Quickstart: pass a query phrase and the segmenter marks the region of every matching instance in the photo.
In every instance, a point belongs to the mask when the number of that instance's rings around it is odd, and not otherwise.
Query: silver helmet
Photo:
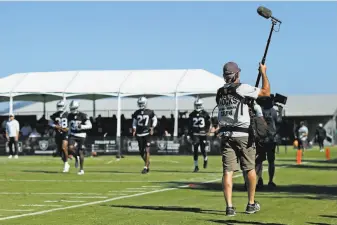
[[[137,100],[137,104],[140,109],[145,109],[147,105],[147,101],[146,97],[141,97]]]
[[[65,111],[66,106],[64,101],[63,100],[59,100],[61,101],[58,101],[56,107],[58,112],[59,111]]]
[[[74,100],[72,101],[71,102],[69,106],[70,112],[73,113],[77,113],[78,111],[79,106],[79,102]]]
[[[203,101],[202,100],[198,98],[199,99],[196,99],[194,103],[194,107],[196,111],[201,111],[203,108]]]

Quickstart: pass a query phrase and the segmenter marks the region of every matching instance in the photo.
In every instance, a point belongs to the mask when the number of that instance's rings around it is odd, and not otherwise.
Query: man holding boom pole
[[[240,84],[240,69],[236,63],[229,62],[224,65],[223,74],[226,84],[217,91],[216,101],[219,108],[218,114],[219,128],[218,133],[221,138],[222,146],[223,178],[223,190],[226,203],[226,216],[233,216],[236,214],[234,206],[232,202],[233,172],[238,171],[238,167],[239,161],[242,170],[247,178],[248,182],[248,201],[246,209],[246,214],[252,214],[260,210],[260,205],[255,200],[256,179],[255,162],[256,150],[253,145],[254,139],[251,127],[251,112],[252,108],[250,104],[252,101],[262,96],[270,96],[270,87],[266,72],[266,66],[260,63],[260,73],[262,77],[262,88],[258,88],[247,84]]]

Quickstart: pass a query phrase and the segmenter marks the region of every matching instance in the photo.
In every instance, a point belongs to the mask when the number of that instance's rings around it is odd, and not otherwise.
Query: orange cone
[[[330,160],[330,150],[328,146],[325,151],[326,159],[326,160]]]
[[[302,150],[297,150],[297,154],[296,158],[298,166],[300,163],[301,165],[302,155]]]

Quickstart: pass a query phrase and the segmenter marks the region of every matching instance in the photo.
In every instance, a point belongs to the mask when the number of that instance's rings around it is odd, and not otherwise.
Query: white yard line
[[[126,188],[126,190],[146,190],[150,188],[146,188],[142,187],[143,188]]]
[[[162,186],[143,186],[141,187],[148,188],[160,188]]]
[[[68,198],[82,199],[86,199],[86,198],[91,199],[94,198],[92,199],[97,199],[101,198],[99,199],[109,198],[105,196],[73,196],[75,197],[70,197]]]
[[[34,210],[32,209],[26,209],[18,210],[20,209],[16,210],[4,209],[0,209],[0,211],[11,212],[29,212]]]
[[[99,195],[99,196],[103,194],[91,193],[37,193],[21,192],[0,192],[0,195]]]
[[[110,164],[114,162],[115,161],[117,160],[111,160],[105,163],[106,164]]]
[[[62,207],[62,205],[48,205],[34,204],[23,204],[25,205],[20,205],[18,206],[29,207]]]
[[[136,180],[135,181],[129,180],[26,180],[8,179],[0,179],[0,182],[59,182],[78,183],[100,183],[153,183],[166,182],[165,180],[157,181]],[[182,179],[181,181],[183,181]]]
[[[0,218],[0,221],[5,220],[20,218],[30,216],[40,215],[52,212],[64,210],[77,208],[104,203],[118,200],[131,198],[141,196],[170,191],[179,189],[189,187],[189,185],[183,185],[173,188],[167,188],[156,190],[129,195],[116,197],[98,201],[91,202],[75,205],[59,208],[57,208],[46,210],[35,212],[17,215],[5,217]],[[219,179],[211,180],[210,181],[202,182],[202,184],[211,183],[216,182],[222,180],[222,178]],[[242,177],[242,173],[241,173],[234,176],[233,177],[233,178]],[[288,166],[281,166],[283,167],[277,167],[279,168],[283,168]],[[304,164],[306,163],[301,163]]]
[[[84,201],[78,201],[64,200],[55,201],[53,200],[47,200],[43,202],[47,203],[51,203],[62,202],[74,203],[81,202],[86,202]]]

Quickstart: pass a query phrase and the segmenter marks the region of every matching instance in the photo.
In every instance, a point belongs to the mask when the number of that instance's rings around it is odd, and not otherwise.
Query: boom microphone
[[[271,18],[276,21],[280,23],[282,23],[281,21],[276,18],[272,16],[272,11],[269,9],[265,7],[261,6],[259,8],[258,6],[257,12],[259,15],[267,19]]]

